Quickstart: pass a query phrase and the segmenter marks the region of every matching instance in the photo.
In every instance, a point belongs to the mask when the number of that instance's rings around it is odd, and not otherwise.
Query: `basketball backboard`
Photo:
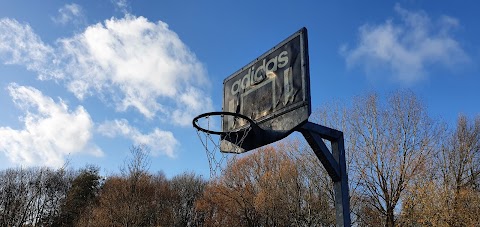
[[[250,132],[240,148],[223,137],[221,143],[221,152],[242,153],[260,147],[279,140],[289,135],[297,127],[306,122],[311,112],[310,95],[308,48],[307,31],[305,27],[298,31],[224,80],[223,103],[222,110],[226,112],[239,113],[249,118],[255,122],[258,128]],[[246,122],[236,121],[227,117],[222,120],[222,131],[234,131],[243,127]]]

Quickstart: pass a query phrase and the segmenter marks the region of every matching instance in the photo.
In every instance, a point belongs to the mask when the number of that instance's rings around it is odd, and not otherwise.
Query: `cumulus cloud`
[[[113,19],[88,27],[83,33],[70,38],[60,40],[62,54],[67,65],[63,68],[70,77],[66,79],[68,88],[81,100],[87,95],[98,93],[111,97],[119,111],[124,111],[131,107],[136,109],[146,117],[151,118],[158,114],[164,119],[166,118],[181,125],[188,125],[190,121],[177,121],[175,113],[181,110],[186,112],[190,120],[196,113],[211,108],[211,100],[204,92],[204,88],[209,86],[204,67],[173,31],[169,30],[168,25],[162,22],[153,23],[142,17],[127,16],[122,19]],[[178,98],[185,97],[204,104],[199,109],[185,103],[185,99]]]
[[[157,117],[179,125],[187,126],[195,115],[212,109],[212,103],[206,92],[210,86],[204,66],[180,39],[177,34],[169,29],[167,24],[160,21],[156,23],[150,22],[145,18],[127,15],[121,19],[113,18],[86,28],[84,32],[68,38],[59,39],[55,47],[44,44],[32,30],[29,26],[10,19],[0,19],[0,26],[0,39],[0,54],[6,63],[24,65],[31,70],[39,73],[39,79],[52,79],[64,82],[65,86],[80,100],[90,96],[102,97],[103,102],[114,103],[118,111],[125,111],[130,108],[135,109],[146,117],[151,118]]]
[[[153,155],[158,155],[162,154],[166,155],[170,157],[174,157],[174,151],[178,144],[177,140],[175,138],[171,132],[161,130],[156,128],[150,133],[146,134],[142,134],[139,130],[134,127],[130,125],[126,119],[118,119],[111,121],[107,121],[100,125],[97,129],[100,133],[108,137],[112,137],[121,136],[131,139],[135,144],[140,145],[145,145],[152,149],[151,150]]]
[[[54,21],[54,22],[58,24],[65,25],[69,23],[78,24],[83,22],[84,21],[84,17],[82,7],[77,4],[73,3],[71,4],[66,4],[58,10],[58,15],[55,17],[50,18]]]
[[[365,24],[359,28],[359,40],[357,46],[353,48],[343,45],[340,49],[341,54],[346,58],[347,67],[362,66],[368,74],[373,71],[387,69],[394,79],[406,84],[410,84],[425,78],[429,73],[427,67],[433,65],[443,66],[452,69],[469,61],[469,58],[459,43],[455,39],[452,34],[452,30],[458,27],[459,23],[457,19],[447,16],[443,16],[434,22],[423,10],[418,12],[406,10],[397,4],[394,9],[401,21],[396,23],[394,20],[388,20],[384,23],[379,25],[373,25]]]
[[[9,127],[0,127],[0,150],[4,151],[11,162],[25,166],[33,166],[38,165],[54,167],[59,167],[63,165],[65,156],[71,154],[83,152],[98,156],[103,154],[99,148],[91,144],[93,124],[89,114],[82,106],[78,106],[75,110],[70,110],[65,102],[61,100],[55,102],[52,98],[45,96],[38,90],[32,87],[20,86],[16,84],[9,84],[8,89],[9,93],[17,107],[26,112],[20,119],[24,125],[22,130],[13,129]]]

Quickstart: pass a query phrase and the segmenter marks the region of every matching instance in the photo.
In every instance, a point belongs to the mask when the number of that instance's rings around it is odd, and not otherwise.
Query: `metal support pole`
[[[334,183],[335,206],[336,212],[336,227],[345,226],[351,226],[348,181],[348,175],[346,169],[346,164],[343,133],[340,131],[316,124],[315,123],[307,122],[298,129],[302,134],[312,148],[317,157],[321,162],[327,171]],[[322,139],[330,140],[331,144],[332,152],[329,151]]]

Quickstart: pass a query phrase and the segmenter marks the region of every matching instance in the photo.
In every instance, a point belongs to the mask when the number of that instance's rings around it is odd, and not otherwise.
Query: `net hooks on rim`
[[[197,130],[197,134],[205,149],[210,169],[210,178],[214,179],[220,177],[223,172],[225,165],[234,161],[236,156],[229,156],[228,153],[238,154],[239,152],[232,150],[221,150],[222,144],[226,141],[239,147],[241,147],[245,139],[255,125],[255,122],[249,118],[241,114],[230,112],[207,112],[199,115],[193,119],[193,127]],[[240,128],[230,131],[224,131],[222,127],[225,122],[225,117],[229,118],[226,122],[232,122],[234,125],[239,124]],[[219,126],[222,129],[218,129]]]

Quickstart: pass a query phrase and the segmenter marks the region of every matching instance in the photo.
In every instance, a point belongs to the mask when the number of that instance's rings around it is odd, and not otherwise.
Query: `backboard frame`
[[[224,84],[222,111],[238,113],[246,116],[251,119],[258,125],[260,130],[253,133],[245,142],[241,148],[234,151],[222,150],[223,152],[242,153],[282,139],[294,131],[298,127],[307,121],[311,113],[310,80],[308,47],[307,28],[302,28],[225,79]],[[229,122],[225,120],[221,122],[223,131],[232,131],[242,127],[242,122]],[[271,93],[271,100],[268,93],[269,88]],[[226,148],[232,146],[222,146]]]

